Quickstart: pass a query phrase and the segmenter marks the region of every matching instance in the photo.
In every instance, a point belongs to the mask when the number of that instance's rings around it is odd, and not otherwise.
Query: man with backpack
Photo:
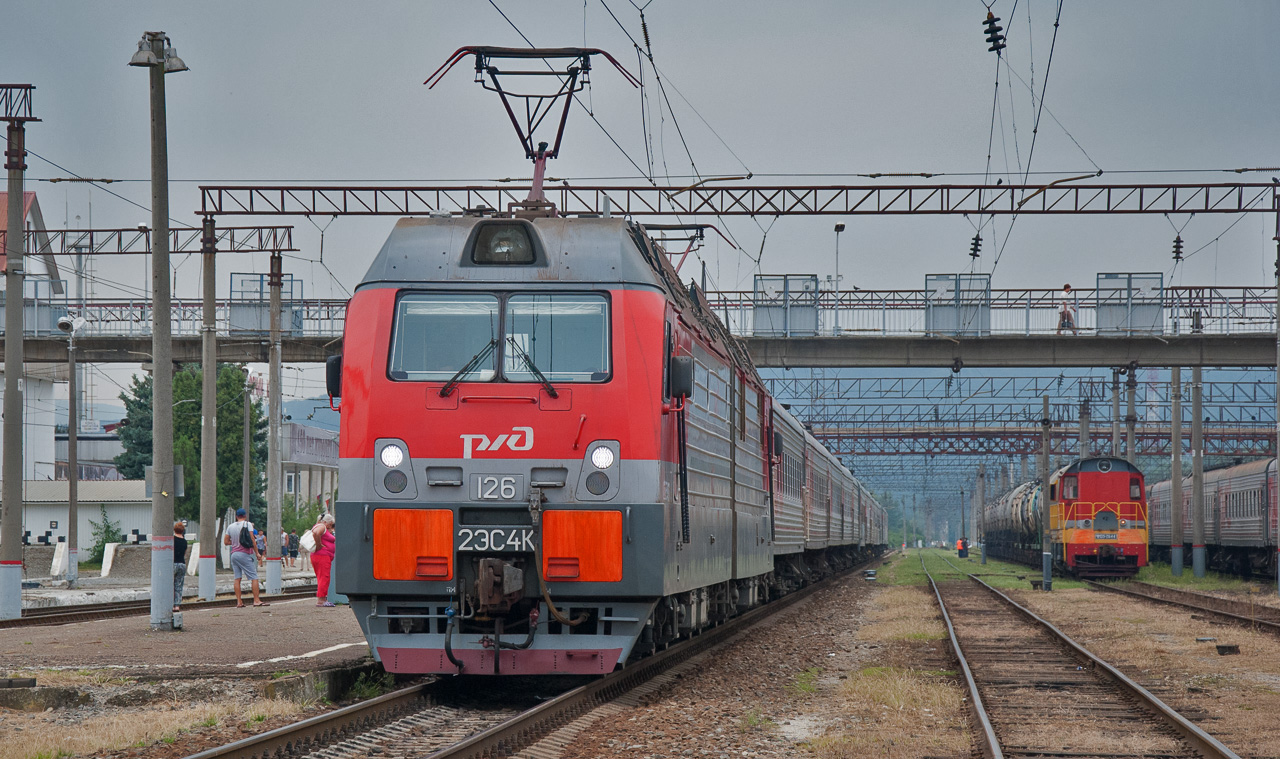
[[[224,544],[231,547],[231,562],[233,570],[234,593],[237,603],[237,608],[242,608],[244,604],[241,597],[241,577],[250,580],[254,607],[260,607],[270,605],[261,601],[257,565],[257,561],[260,557],[254,537],[254,525],[247,520],[247,513],[244,507],[236,510],[236,522],[228,526],[224,536]]]

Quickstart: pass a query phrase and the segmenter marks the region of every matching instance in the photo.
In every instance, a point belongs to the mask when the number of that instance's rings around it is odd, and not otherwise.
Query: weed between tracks
[[[838,693],[842,711],[850,715],[855,727],[811,740],[810,747],[821,759],[849,759],[873,756],[889,759],[914,759],[921,756],[967,755],[971,746],[963,711],[964,693],[952,671],[935,666],[950,659],[944,642],[945,631],[930,595],[912,586],[913,564],[918,572],[918,559],[896,557],[881,577],[902,585],[882,589],[866,607],[866,615],[856,635],[859,645],[882,650],[886,666],[871,666],[847,673]]]

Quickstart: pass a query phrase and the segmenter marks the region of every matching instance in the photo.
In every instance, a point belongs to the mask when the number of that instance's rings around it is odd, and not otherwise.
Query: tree
[[[239,365],[219,364],[216,391],[217,460],[216,515],[241,506],[243,454],[243,410],[245,387],[243,370]],[[194,519],[199,517],[200,487],[202,381],[200,364],[187,364],[174,374],[174,463],[183,467],[185,496],[175,499],[175,518]],[[115,460],[121,475],[130,479],[142,478],[145,466],[152,464],[152,379],[150,375],[140,379],[136,374],[128,389],[120,395],[127,411],[127,424],[121,427],[120,437],[125,450]],[[267,420],[262,399],[251,405],[250,520],[265,525],[266,505],[264,492],[267,455]]]

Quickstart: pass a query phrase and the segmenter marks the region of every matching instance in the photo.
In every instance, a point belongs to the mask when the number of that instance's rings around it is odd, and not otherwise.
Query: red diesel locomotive
[[[1148,562],[1147,546],[1148,520],[1143,474],[1125,459],[1105,457],[1077,460],[1051,475],[1048,497],[1053,563],[1059,570],[1081,577],[1131,577]],[[1041,565],[1043,491],[1038,482],[1030,482],[1019,485],[984,508],[986,548],[992,556],[1037,566]]]
[[[446,218],[406,218],[398,222],[348,305],[343,356],[329,363],[330,393],[341,398],[340,470],[343,486],[337,502],[336,590],[347,595],[376,658],[391,672],[517,675],[608,673],[629,660],[882,550],[888,541],[885,511],[851,474],[768,395],[746,353],[707,307],[698,289],[686,287],[641,225],[619,218],[522,218],[488,211]]]

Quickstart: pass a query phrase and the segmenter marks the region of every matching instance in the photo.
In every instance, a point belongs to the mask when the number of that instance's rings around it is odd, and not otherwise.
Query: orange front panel
[[[543,565],[542,570],[545,578],[552,581],[587,582],[617,582],[622,580],[622,513],[617,511],[586,511],[550,510],[543,513]]]
[[[380,580],[413,580],[446,581],[453,578],[453,513],[446,509],[404,509],[380,508],[373,512],[373,578]]]

